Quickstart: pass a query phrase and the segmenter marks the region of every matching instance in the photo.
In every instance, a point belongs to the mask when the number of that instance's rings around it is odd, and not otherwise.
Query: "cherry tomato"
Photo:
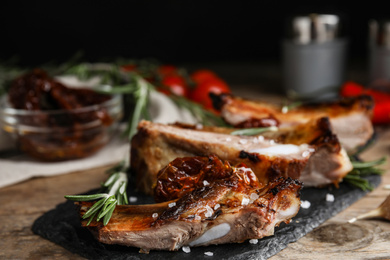
[[[357,96],[363,93],[364,89],[364,87],[363,86],[352,81],[348,81],[343,84],[343,85],[340,92],[341,96],[346,97]]]
[[[185,81],[181,76],[177,75],[166,75],[162,80],[162,86],[158,88],[159,91],[168,95],[174,94],[179,96],[188,97],[189,95],[189,89]]]
[[[210,79],[215,79],[219,78],[217,75],[217,74],[210,70],[206,69],[201,69],[197,70],[192,73],[191,73],[190,77],[194,82],[198,84]]]
[[[340,92],[340,95],[344,97],[350,97],[362,95],[368,95],[372,97],[374,101],[373,115],[371,121],[375,124],[386,124],[390,123],[390,94],[382,91],[366,88],[363,86],[351,81],[347,81],[349,82],[344,83]]]
[[[204,81],[200,83],[191,91],[190,98],[193,101],[201,104],[207,109],[209,109],[215,111],[212,104],[212,101],[209,95],[210,92],[218,94],[223,93],[230,93],[231,91],[229,87],[226,83],[226,82],[221,79],[216,78],[214,79],[209,79]]]

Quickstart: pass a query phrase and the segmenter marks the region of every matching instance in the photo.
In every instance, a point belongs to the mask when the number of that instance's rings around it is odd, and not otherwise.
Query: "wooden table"
[[[47,211],[53,209],[56,205],[65,201],[64,195],[81,193],[99,187],[100,183],[108,176],[103,172],[112,165],[104,167],[80,172],[76,172],[53,177],[36,178],[14,185],[2,188],[0,190],[0,259],[83,259],[78,255],[73,254],[62,247],[55,244],[32,233],[31,226],[36,219]],[[361,220],[349,225],[348,220],[352,218],[375,208],[390,194],[390,190],[385,190],[383,185],[390,184],[390,167],[388,161],[383,167],[386,171],[379,187],[340,213],[328,220],[317,228],[296,242],[289,244],[287,248],[271,258],[272,260],[285,259],[390,259],[390,221],[378,220]],[[373,160],[389,154],[390,148],[390,127],[377,127],[378,140],[374,146],[362,154],[362,160]],[[253,86],[239,89],[245,92],[243,96],[250,97],[257,94],[259,97],[259,89]]]

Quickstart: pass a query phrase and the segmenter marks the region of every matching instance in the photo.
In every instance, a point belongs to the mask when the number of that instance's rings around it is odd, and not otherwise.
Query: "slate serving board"
[[[308,200],[312,205],[307,209],[301,208],[296,217],[294,217],[291,223],[287,225],[283,223],[275,229],[275,235],[261,239],[257,244],[252,244],[247,241],[241,243],[202,247],[192,247],[190,253],[186,253],[181,250],[175,252],[159,251],[152,251],[148,254],[139,253],[139,249],[130,247],[111,245],[106,245],[96,241],[87,229],[81,227],[78,215],[75,209],[73,202],[69,201],[59,204],[56,208],[49,211],[37,219],[32,226],[32,231],[36,234],[88,259],[108,259],[112,260],[129,259],[212,259],[227,259],[231,260],[266,259],[276,254],[286,247],[288,244],[296,241],[328,219],[335,215],[355,202],[368,193],[344,183],[340,183],[340,188],[331,187],[319,189],[320,188],[303,188],[301,195],[301,201]],[[129,196],[134,196],[138,198],[137,202],[132,204],[138,204],[153,203],[153,198],[132,192],[133,188],[129,186]],[[380,184],[381,179],[380,175],[373,175],[366,177],[375,188]],[[328,193],[334,195],[334,202],[326,202],[326,196]],[[212,252],[214,256],[206,256],[204,252]]]

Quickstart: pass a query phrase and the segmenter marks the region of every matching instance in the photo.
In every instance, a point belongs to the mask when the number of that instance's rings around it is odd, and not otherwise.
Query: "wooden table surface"
[[[64,195],[81,193],[99,187],[101,182],[108,176],[103,172],[111,166],[109,166],[51,177],[37,178],[0,189],[0,259],[84,259],[78,255],[73,254],[62,247],[32,233],[31,228],[33,223],[39,216],[52,209],[58,204],[65,201]],[[283,259],[390,259],[390,221],[380,220],[359,220],[352,224],[348,223],[348,220],[361,214],[369,211],[379,206],[390,193],[384,186],[390,184],[390,170],[389,161],[383,167],[386,171],[382,178],[380,186],[346,209],[330,219],[296,242],[290,244],[286,248],[270,259],[274,260]],[[378,141],[368,150],[362,154],[362,160],[373,160],[389,154],[390,148],[390,127],[377,127]],[[246,96],[252,96],[252,92],[257,93],[257,89],[252,88],[246,92]]]

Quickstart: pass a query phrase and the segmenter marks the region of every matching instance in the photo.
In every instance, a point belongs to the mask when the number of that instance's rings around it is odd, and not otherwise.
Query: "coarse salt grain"
[[[326,201],[329,202],[334,202],[334,198],[335,199],[333,194],[326,194]]]
[[[207,256],[213,256],[213,252],[205,252],[204,254]]]
[[[251,200],[255,200],[259,198],[259,195],[255,193],[251,193],[250,198]]]
[[[301,201],[301,207],[306,209],[310,207],[311,205],[312,204],[308,201]]]
[[[201,124],[196,124],[195,127],[197,129],[203,129],[203,125]]]
[[[157,218],[158,217],[158,213],[153,213],[152,216],[153,218]]]
[[[130,195],[129,200],[130,203],[135,202],[139,199],[138,198],[133,196],[131,196]]]
[[[203,183],[204,186],[208,186],[210,183],[206,180],[204,180]]]
[[[270,140],[269,142],[272,146],[273,144],[274,146],[275,142],[274,140]]]
[[[227,137],[226,140],[228,142],[230,142],[232,139],[229,137]]]
[[[281,111],[284,115],[285,114],[288,112],[288,107],[287,106],[283,106]]]
[[[175,206],[176,204],[177,203],[173,202],[167,205],[171,208]]]
[[[198,215],[196,215],[194,219],[197,220],[201,220],[201,217]]]
[[[258,243],[258,239],[250,239],[249,242],[251,244],[257,244]]]
[[[248,198],[243,198],[242,201],[241,205],[248,205],[250,201]]]
[[[258,140],[261,142],[265,141],[264,140],[264,136],[260,135],[259,137],[258,135]]]
[[[241,144],[246,144],[248,141],[245,139],[240,139],[239,142]]]
[[[213,210],[210,206],[206,205],[206,210],[205,217],[207,217],[208,218],[212,216],[214,211]]]
[[[183,246],[182,249],[185,253],[190,253],[191,251],[190,247],[188,246]]]
[[[216,204],[214,207],[214,210],[218,210],[216,209],[220,208],[220,204]]]
[[[302,154],[302,157],[306,158],[307,157],[310,155],[310,151],[306,151],[308,150],[304,151]]]

